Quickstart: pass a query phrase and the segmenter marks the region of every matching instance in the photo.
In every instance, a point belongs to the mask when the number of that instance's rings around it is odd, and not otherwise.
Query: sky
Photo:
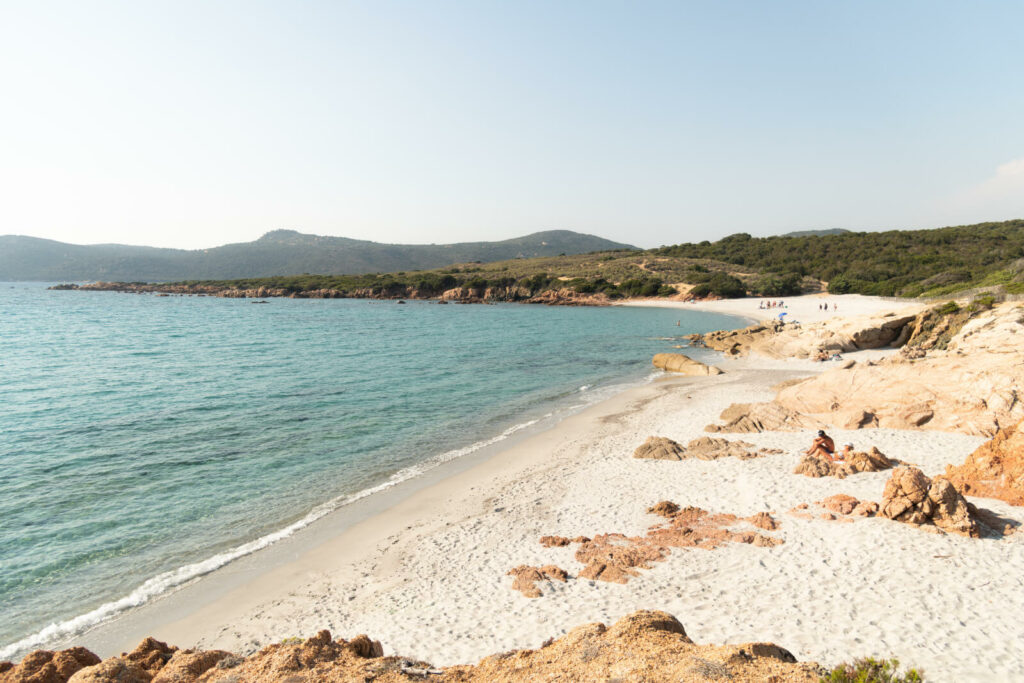
[[[516,1],[447,2],[430,0],[345,2],[0,0],[0,234],[22,234],[76,243],[122,243],[195,249],[251,240],[274,228],[395,243],[424,243],[505,239],[541,230],[571,229],[645,247],[718,238],[736,232],[764,235],[818,228],[865,230],[921,228],[1024,217],[1024,3],[923,1],[792,2]]]

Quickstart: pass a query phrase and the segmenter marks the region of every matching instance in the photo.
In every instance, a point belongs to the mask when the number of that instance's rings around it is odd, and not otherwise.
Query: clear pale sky
[[[24,234],[78,243],[114,242],[193,248],[250,240],[277,227],[390,242],[419,243],[501,239],[547,229],[571,229],[644,246],[713,239],[741,230],[759,235],[830,226],[862,230],[927,227],[1024,217],[1024,3],[964,1],[751,2],[440,2],[429,0],[344,2],[0,0],[0,234]]]

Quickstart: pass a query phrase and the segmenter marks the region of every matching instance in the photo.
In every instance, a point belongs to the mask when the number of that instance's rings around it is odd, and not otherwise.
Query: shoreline
[[[889,473],[867,473],[845,480],[815,480],[790,474],[809,438],[799,431],[728,435],[785,453],[752,460],[639,461],[631,451],[651,434],[684,442],[697,437],[732,402],[767,400],[779,382],[824,371],[813,361],[739,358],[717,362],[726,374],[712,377],[669,376],[617,393],[541,431],[460,460],[461,471],[434,469],[436,478],[373,500],[361,518],[318,527],[320,533],[303,550],[285,542],[238,561],[178,591],[70,640],[105,655],[128,650],[147,634],[182,647],[218,648],[243,653],[289,637],[307,637],[323,627],[345,638],[362,632],[382,641],[386,651],[443,665],[473,662],[489,654],[531,646],[589,621],[610,622],[637,609],[659,609],[676,615],[696,642],[735,643],[772,640],[801,659],[830,664],[860,656],[897,656],[907,665],[922,665],[934,680],[1001,680],[1024,673],[1012,650],[1022,628],[999,616],[1024,607],[1017,580],[1002,569],[1024,561],[1024,544],[1018,534],[998,543],[931,535],[877,518],[845,524],[792,518],[784,510],[837,493],[876,500]],[[604,532],[640,533],[656,520],[645,510],[661,499],[744,516],[769,511],[781,522],[782,545],[769,549],[735,545],[713,551],[680,551],[623,585],[580,579],[542,587],[543,597],[530,600],[511,590],[507,571],[520,564],[557,564],[574,577],[580,568],[569,548],[543,548],[540,535],[590,536]],[[877,430],[830,430],[839,442],[847,440],[917,464],[930,476],[973,450],[983,439],[948,432]],[[840,300],[840,317],[894,309],[893,302],[865,297],[875,311],[859,311],[852,301]],[[983,506],[1022,521],[1024,511],[986,499]],[[847,354],[863,361],[889,355],[886,349]],[[822,300],[788,300],[794,315]],[[709,310],[701,304],[664,302],[686,310]],[[162,623],[132,619],[146,609]],[[998,596],[1005,608],[992,611],[991,596]],[[279,564],[265,561],[276,547]]]

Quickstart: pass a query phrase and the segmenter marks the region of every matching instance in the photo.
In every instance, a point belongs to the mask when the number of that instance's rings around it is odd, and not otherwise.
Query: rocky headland
[[[473,288],[459,286],[441,292],[423,291],[408,285],[392,287],[385,290],[370,287],[341,290],[324,288],[295,290],[286,288],[268,287],[243,288],[231,285],[204,282],[190,283],[156,283],[97,282],[86,284],[63,284],[49,287],[53,290],[108,291],[124,293],[259,299],[272,298],[313,299],[435,300],[454,303],[513,302],[552,305],[587,306],[609,306],[613,302],[603,293],[582,293],[567,287],[535,292],[521,286]]]
[[[35,651],[16,664],[0,662],[0,683],[388,683],[429,680],[444,683],[508,683],[530,680],[614,681],[633,682],[661,680],[700,681],[726,679],[739,682],[772,681],[779,683],[817,681],[825,671],[816,663],[798,663],[792,654],[777,645],[761,642],[722,646],[696,644],[688,637],[682,624],[668,613],[655,611],[637,611],[608,626],[598,622],[579,626],[557,640],[552,638],[535,650],[518,650],[492,655],[472,665],[437,668],[425,662],[394,656],[384,656],[381,643],[361,634],[351,640],[335,639],[325,630],[308,639],[272,644],[245,658],[220,650],[182,650],[149,637],[131,652],[103,660],[83,648],[58,651]]]
[[[933,309],[913,316],[897,315],[851,319],[792,328],[788,326],[763,326],[743,337],[750,340],[728,347],[738,354],[754,352],[776,357],[813,358],[822,350],[844,352],[854,349],[889,347],[901,349],[901,353],[876,361],[847,363],[780,389],[772,402],[735,405],[720,415],[725,424],[709,424],[708,431],[725,432],[808,429],[829,425],[846,429],[877,427],[900,429],[933,429],[989,437],[1024,418],[1024,404],[1019,393],[1024,377],[1024,305],[1006,303],[968,316],[940,315]],[[717,338],[729,339],[723,332],[700,337],[704,344],[715,346]]]

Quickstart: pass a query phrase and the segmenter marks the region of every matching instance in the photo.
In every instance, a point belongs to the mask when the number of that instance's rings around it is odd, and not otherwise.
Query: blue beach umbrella
[[[783,312],[778,315],[778,317],[781,321],[782,319],[782,318],[788,314],[787,312]]]

